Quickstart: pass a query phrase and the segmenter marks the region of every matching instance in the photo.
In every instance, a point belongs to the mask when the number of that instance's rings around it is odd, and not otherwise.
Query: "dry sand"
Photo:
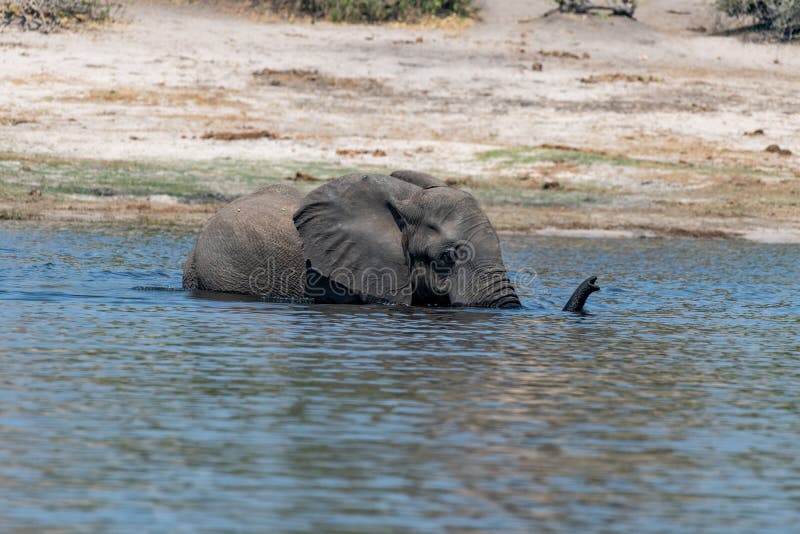
[[[201,162],[240,161],[268,165],[385,169],[409,168],[433,172],[479,192],[499,230],[620,236],[678,235],[733,236],[770,241],[800,241],[800,47],[698,33],[697,26],[714,27],[718,22],[705,1],[642,1],[636,20],[558,15],[541,18],[552,5],[549,1],[486,0],[481,21],[455,32],[425,28],[270,22],[203,8],[137,2],[127,6],[126,23],[86,32],[43,35],[10,31],[0,34],[0,148],[6,185],[32,185],[23,168],[41,161]],[[196,223],[215,207],[206,203],[183,204],[163,195],[136,197],[49,194],[0,197],[0,208],[9,217],[173,219]],[[233,196],[258,187],[227,171],[214,184],[214,191]],[[764,150],[777,144],[784,153]]]

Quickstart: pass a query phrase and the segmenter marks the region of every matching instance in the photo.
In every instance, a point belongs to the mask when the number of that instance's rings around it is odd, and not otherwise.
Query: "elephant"
[[[316,303],[384,304],[518,308],[521,303],[507,275],[497,234],[475,198],[469,193],[450,186],[429,174],[413,171],[397,171],[390,174],[349,174],[325,183],[304,196],[298,189],[285,185],[271,185],[231,202],[209,219],[203,227],[184,266],[183,288],[258,295],[275,299],[309,299]],[[583,283],[564,309],[581,312],[587,296],[597,289],[594,278]]]

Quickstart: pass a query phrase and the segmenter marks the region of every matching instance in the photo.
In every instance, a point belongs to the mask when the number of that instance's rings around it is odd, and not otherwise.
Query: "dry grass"
[[[16,126],[22,124],[28,124],[37,122],[34,118],[27,116],[14,116],[0,115],[0,126]]]
[[[0,206],[0,221],[7,220],[23,221],[38,220],[42,218],[40,213],[15,207],[4,207]]]
[[[370,150],[368,149],[337,149],[336,154],[340,156],[351,157],[363,155],[368,155],[374,157],[386,157],[387,155],[386,151],[379,149]]]
[[[248,130],[244,131],[235,132],[217,131],[212,131],[204,133],[200,138],[207,140],[209,139],[227,141],[248,140],[263,139],[261,138],[272,139],[283,139],[279,135],[267,130]]]
[[[798,38],[800,34],[800,0],[716,0],[716,8],[729,16],[736,17],[751,21],[756,21],[756,25],[749,27],[754,30],[768,31],[780,39],[786,41]]]
[[[0,6],[0,27],[9,26],[16,26],[25,31],[36,31],[47,33],[64,28],[72,28],[85,25],[96,25],[110,22],[119,17],[123,9],[122,4],[106,0],[5,0]]]
[[[384,90],[384,85],[380,82],[370,78],[362,78],[340,77],[324,74],[316,70],[295,69],[279,70],[265,68],[252,73],[254,77],[258,82],[273,86],[302,87],[310,87],[324,89],[337,89],[374,92]]]
[[[580,82],[588,84],[621,82],[632,83],[641,83],[646,84],[663,82],[663,79],[655,76],[649,75],[628,74],[620,73],[610,73],[608,74],[592,75],[580,79]]]
[[[134,104],[144,106],[184,106],[191,105],[216,108],[223,107],[244,109],[249,107],[246,103],[230,98],[230,90],[218,87],[190,86],[173,86],[161,87],[156,90],[141,88],[120,86],[106,89],[92,89],[82,94],[74,96],[64,96],[60,100],[66,102],[106,103],[117,104]]]
[[[37,74],[32,74],[24,78],[5,78],[4,81],[14,85],[33,85],[31,84],[40,85],[45,84],[49,85],[67,83],[75,83],[81,80],[60,76],[50,73],[39,73]]]
[[[540,50],[539,54],[545,57],[549,57],[567,59],[573,59],[577,60],[586,59],[590,59],[590,55],[585,52],[579,55],[579,54],[567,51],[553,50]]]
[[[413,30],[441,30],[452,33],[458,33],[471,27],[475,24],[475,19],[456,15],[451,15],[446,17],[425,16],[416,21],[411,22],[395,21],[385,23],[386,26],[393,28],[399,28]]]

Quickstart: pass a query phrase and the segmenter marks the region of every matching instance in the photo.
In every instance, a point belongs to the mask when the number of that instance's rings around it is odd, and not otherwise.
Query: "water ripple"
[[[800,404],[794,396],[800,374],[800,315],[795,293],[800,247],[699,240],[601,240],[515,237],[504,240],[504,253],[526,309],[514,311],[292,304],[180,291],[180,267],[194,237],[178,231],[5,222],[0,227],[0,436],[0,523],[12,530],[169,531],[553,531],[716,532],[722,529],[792,531],[800,521]],[[558,311],[579,281],[596,272],[604,290],[591,298],[586,317]]]

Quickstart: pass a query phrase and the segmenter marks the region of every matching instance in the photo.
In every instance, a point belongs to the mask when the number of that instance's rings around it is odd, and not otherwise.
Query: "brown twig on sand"
[[[567,51],[551,50],[539,50],[539,55],[546,57],[551,57],[565,59],[574,59],[576,60],[587,59],[591,58],[589,54],[585,52],[581,54],[576,53]]]
[[[641,75],[617,73],[610,73],[608,74],[591,75],[587,77],[580,78],[579,82],[586,84],[619,82],[636,83],[645,83],[643,84],[663,82],[663,79],[650,75]]]
[[[336,149],[336,155],[350,157],[361,155],[369,155],[375,157],[383,157],[387,156],[386,150],[378,149],[371,150],[365,149]]]
[[[313,176],[313,175],[308,174],[298,171],[296,171],[295,175],[285,178],[290,181],[297,181],[312,182],[327,181],[326,179]]]
[[[766,152],[773,153],[783,156],[790,156],[793,154],[791,150],[781,148],[778,144],[773,144],[768,146],[765,150]]]
[[[280,136],[272,132],[265,130],[252,130],[254,131],[232,132],[221,132],[211,131],[204,133],[201,137],[201,139],[206,140],[210,139],[227,141],[244,140],[250,140],[263,138],[272,139],[280,139]]]

